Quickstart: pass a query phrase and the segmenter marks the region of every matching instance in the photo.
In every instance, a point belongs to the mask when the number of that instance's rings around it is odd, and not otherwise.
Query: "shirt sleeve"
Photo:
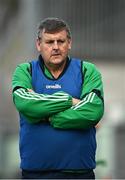
[[[82,87],[81,100],[79,103],[64,111],[54,115],[50,118],[51,124],[54,128],[69,129],[87,129],[92,127],[96,125],[101,119],[103,115],[104,111],[103,89],[102,78],[100,73],[93,63],[84,62],[82,70],[83,68],[84,81]]]
[[[32,91],[33,92],[29,92],[28,89],[32,89],[31,76],[30,69],[30,65],[29,63],[26,63],[18,65],[13,75],[12,80],[12,84],[13,94],[12,92],[13,97],[13,101],[18,111],[23,114],[26,118],[28,122],[32,123],[36,123],[42,120],[44,120],[50,116],[51,116],[56,113],[63,111],[72,106],[72,97],[66,93],[62,92],[58,92],[51,95],[45,94],[39,94]]]

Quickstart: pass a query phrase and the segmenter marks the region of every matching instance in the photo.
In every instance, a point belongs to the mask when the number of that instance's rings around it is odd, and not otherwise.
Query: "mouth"
[[[52,54],[52,56],[60,56],[62,54],[57,53],[59,54]]]
[[[52,54],[52,56],[50,57],[56,58],[60,58],[61,54]]]

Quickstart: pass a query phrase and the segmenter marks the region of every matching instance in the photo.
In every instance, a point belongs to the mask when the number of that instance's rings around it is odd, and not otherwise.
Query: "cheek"
[[[51,50],[49,49],[50,48],[45,47],[41,48],[40,54],[41,53],[44,59],[49,58],[50,54],[51,54]]]
[[[41,53],[47,54],[51,52],[50,48],[49,48],[45,46],[41,46],[40,49]]]
[[[67,54],[69,52],[70,48],[68,45],[64,47],[62,51]]]
[[[49,51],[49,48],[48,47],[44,45],[43,47],[41,44],[40,48],[42,53],[43,52]]]

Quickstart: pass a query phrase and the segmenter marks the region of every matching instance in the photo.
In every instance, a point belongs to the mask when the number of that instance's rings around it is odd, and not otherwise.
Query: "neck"
[[[61,73],[63,72],[66,62],[67,61],[63,62],[62,64],[52,65],[54,64],[50,65],[49,65],[45,63],[45,65],[51,73],[52,74],[54,78],[58,78]]]

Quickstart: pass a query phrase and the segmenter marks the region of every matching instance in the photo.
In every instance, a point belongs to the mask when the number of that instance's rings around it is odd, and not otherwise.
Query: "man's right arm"
[[[25,63],[18,66],[17,67],[13,75],[12,81],[13,97],[13,101],[18,111],[23,114],[30,123],[36,123],[42,120],[43,119],[48,117],[54,114],[65,110],[71,107],[72,105],[72,97],[66,93],[62,92],[58,92],[51,95],[45,94],[40,94],[33,92],[35,91],[30,91],[27,89],[33,89],[32,87],[30,69],[30,65],[29,63]]]

